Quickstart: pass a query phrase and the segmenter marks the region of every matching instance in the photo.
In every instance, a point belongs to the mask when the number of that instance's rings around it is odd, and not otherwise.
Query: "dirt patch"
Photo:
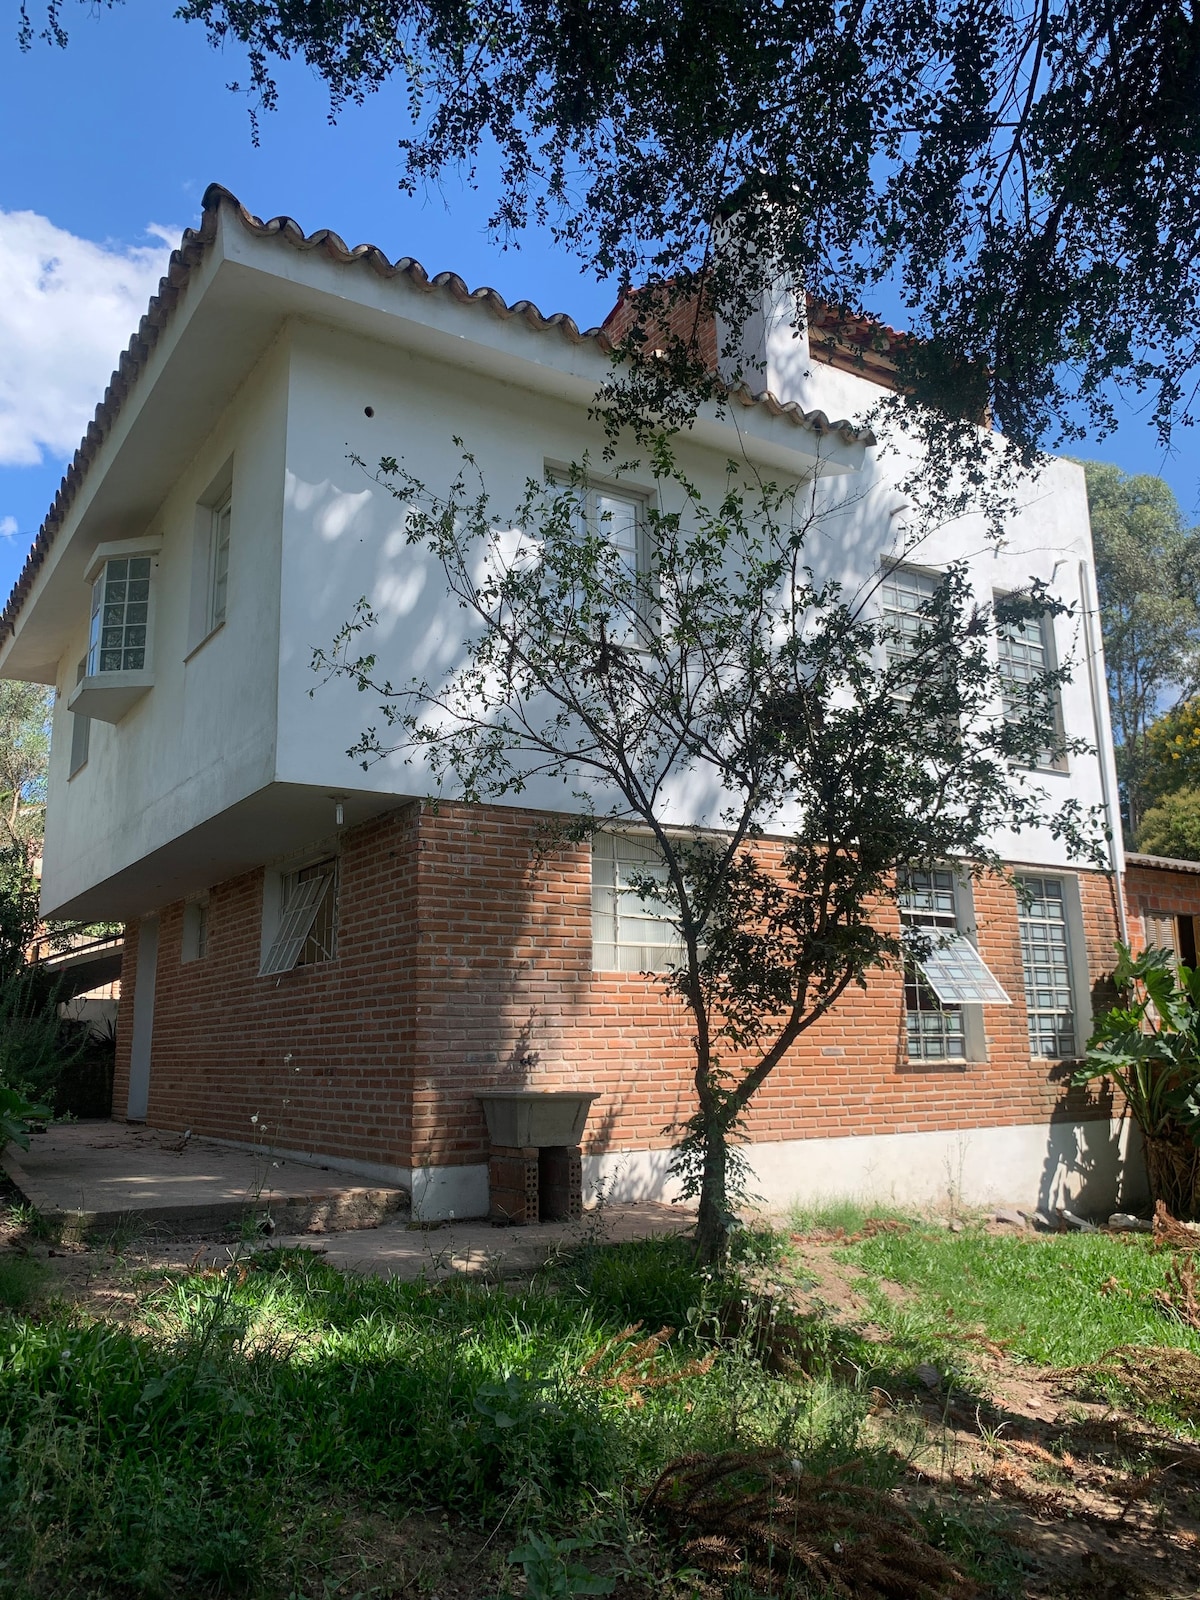
[[[955,1390],[937,1369],[917,1369],[925,1378],[892,1394],[876,1388],[867,1429],[874,1438],[911,1463],[899,1496],[911,1509],[961,1522],[965,1518],[993,1522],[1022,1557],[1027,1573],[1021,1592],[1030,1600],[1194,1600],[1200,1592],[1200,1445],[1166,1436],[1119,1407],[1089,1398],[1085,1374],[1035,1368],[1013,1359],[1005,1347],[977,1329],[951,1325],[944,1335],[947,1348],[971,1374],[970,1389]],[[844,1238],[795,1238],[796,1304],[824,1311],[864,1337],[885,1337],[868,1323],[860,1268],[833,1258]],[[1145,1372],[1149,1391],[1191,1373],[1192,1356],[1183,1375],[1177,1359],[1187,1352],[1113,1352]]]

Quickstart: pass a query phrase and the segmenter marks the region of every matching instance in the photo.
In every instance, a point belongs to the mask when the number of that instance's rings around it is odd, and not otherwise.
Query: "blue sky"
[[[205,185],[219,180],[259,215],[291,214],[308,230],[331,226],[351,244],[372,241],[392,256],[415,254],[431,272],[452,267],[473,286],[487,282],[510,299],[530,297],[545,311],[566,310],[585,326],[601,320],[613,301],[612,289],[582,277],[576,263],[535,233],[505,253],[486,233],[489,195],[450,181],[440,193],[408,200],[396,188],[404,110],[399,94],[386,91],[329,126],[325,90],[301,67],[282,74],[282,110],[262,118],[260,147],[252,145],[246,100],[225,87],[246,72],[237,54],[211,51],[200,28],[173,20],[169,0],[131,0],[95,17],[83,6],[67,11],[72,43],[65,53],[41,43],[22,55],[15,40],[15,10],[0,46],[0,596],[13,582],[83,427],[182,227],[195,222]],[[1114,461],[1128,471],[1162,471],[1192,518],[1200,517],[1200,467],[1191,438],[1166,461],[1143,418],[1129,405],[1118,433],[1077,453]]]

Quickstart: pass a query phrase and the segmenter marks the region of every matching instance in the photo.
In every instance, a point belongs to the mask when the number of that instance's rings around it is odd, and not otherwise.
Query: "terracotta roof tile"
[[[246,231],[260,238],[276,238],[300,251],[316,251],[339,264],[364,266],[385,278],[402,277],[419,290],[446,294],[459,303],[481,306],[502,320],[519,320],[536,332],[554,332],[574,344],[593,344],[605,352],[612,346],[604,327],[581,330],[567,313],[544,314],[529,300],[508,304],[497,291],[487,286],[471,290],[459,275],[447,271],[430,276],[418,260],[407,256],[392,262],[376,245],[364,244],[351,248],[330,228],[307,234],[291,217],[281,216],[265,221],[251,214],[229,190],[211,183],[204,193],[200,227],[186,229],[154,297],[121,358],[59,488],[0,617],[0,639],[12,634],[21,608],[88,471],[169,320],[190,277],[215,238],[222,207],[234,213]],[[819,434],[835,433],[848,443],[871,443],[873,438],[846,420],[832,421],[821,411],[807,412],[793,402],[784,404],[768,392],[754,393],[745,388],[733,396],[744,406],[757,406]]]

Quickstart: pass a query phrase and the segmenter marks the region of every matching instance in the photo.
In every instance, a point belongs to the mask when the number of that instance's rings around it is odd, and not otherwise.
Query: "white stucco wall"
[[[373,467],[381,455],[394,455],[434,492],[445,492],[461,464],[455,434],[474,455],[497,516],[516,508],[528,478],[541,479],[548,464],[599,459],[604,437],[585,408],[324,327],[299,325],[292,336],[282,576],[277,776],[281,781],[422,795],[432,787],[420,768],[396,756],[364,771],[344,753],[376,714],[377,702],[344,681],[319,683],[310,666],[314,647],[326,647],[365,595],[381,623],[361,647],[379,652],[378,674],[396,685],[450,673],[461,658],[466,616],[445,592],[443,575],[425,553],[404,543],[405,508],[348,457],[355,452]],[[1059,460],[1020,490],[1020,506],[999,546],[988,538],[982,518],[968,518],[936,531],[915,545],[894,485],[898,469],[869,457],[862,471],[829,479],[823,495],[829,507],[805,552],[818,580],[837,577],[851,595],[873,589],[882,563],[900,557],[933,570],[965,557],[980,600],[1044,578],[1076,614],[1056,621],[1056,652],[1074,673],[1062,696],[1065,725],[1075,736],[1097,742],[1081,621],[1080,562],[1091,562],[1091,547],[1082,469]],[[879,391],[853,375],[817,367],[796,386],[833,416],[866,409]],[[1039,775],[1051,811],[1069,797],[1088,807],[1103,801],[1098,757],[1078,755],[1065,772]],[[726,453],[680,443],[681,464],[713,500],[724,490],[723,461],[740,448],[732,427]],[[1043,829],[994,841],[1007,858],[1032,864],[1063,865],[1063,848]],[[532,781],[518,803],[553,809],[568,803],[562,784]],[[677,822],[715,815],[714,797],[693,792],[680,805]],[[624,481],[653,491],[652,474],[634,469]]]
[[[278,590],[288,352],[281,342],[258,365],[152,518],[144,526],[130,526],[109,537],[162,536],[162,547],[153,573],[152,658],[154,686],[119,724],[91,722],[88,761],[69,779],[72,717],[67,708],[78,660],[86,653],[90,590],[80,583],[78,633],[59,667],[53,723],[42,903],[50,911],[194,828],[270,781],[274,765],[275,689],[278,654]],[[227,621],[189,657],[197,505],[232,458],[233,498]]]

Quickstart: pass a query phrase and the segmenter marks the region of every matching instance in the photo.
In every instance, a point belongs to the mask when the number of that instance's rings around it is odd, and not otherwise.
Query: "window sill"
[[[185,664],[189,663],[211,640],[223,630],[226,624],[226,619],[222,619],[218,624],[207,632],[185,655],[183,659]]]
[[[71,713],[114,724],[119,723],[154,686],[154,674],[145,670],[102,673],[86,676],[79,681],[68,700],[67,708]]]

